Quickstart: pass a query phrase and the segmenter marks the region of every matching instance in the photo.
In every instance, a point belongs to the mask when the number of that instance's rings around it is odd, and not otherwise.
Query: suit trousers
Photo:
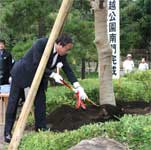
[[[18,104],[22,90],[22,88],[16,86],[16,85],[13,79],[12,80],[11,86],[10,93],[8,101],[8,104],[6,112],[5,127],[4,134],[11,133],[14,123],[16,119],[16,116]],[[43,83],[41,83],[37,92],[37,94],[35,98],[34,105],[35,105],[34,109],[35,121],[35,127],[38,128],[45,128],[46,126],[46,102],[45,89]]]

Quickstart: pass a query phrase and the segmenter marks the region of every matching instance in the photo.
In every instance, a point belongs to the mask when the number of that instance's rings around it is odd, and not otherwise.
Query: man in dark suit
[[[5,40],[0,39],[0,85],[9,84],[10,71],[12,67],[13,63],[12,65],[12,56],[10,52],[6,50],[5,45]]]
[[[69,80],[77,90],[78,91],[81,98],[86,100],[87,96],[83,89],[78,82],[75,76],[66,59],[67,54],[68,52],[72,47],[73,46],[71,37],[65,34],[62,34],[56,41],[53,48],[48,61],[43,77],[36,95],[34,103],[35,109],[34,111],[35,115],[35,129],[36,131],[41,130],[45,130],[47,129],[46,124],[46,100],[45,91],[47,87],[48,80],[48,76],[54,79],[57,83],[61,83],[62,77],[57,73],[53,72],[53,69],[57,68],[56,67],[58,62],[62,62],[63,66],[62,68],[66,75]],[[35,74],[36,70],[38,66],[45,47],[48,40],[47,38],[42,38],[38,40],[37,40],[24,56],[17,62],[16,62],[11,71],[12,81],[9,99],[6,114],[6,118],[4,136],[6,142],[10,142],[11,138],[11,131],[16,117],[17,107],[19,97],[20,89],[28,87],[30,87]]]

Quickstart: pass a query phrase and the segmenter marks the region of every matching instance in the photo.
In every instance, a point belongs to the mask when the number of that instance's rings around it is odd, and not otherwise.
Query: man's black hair
[[[5,40],[1,39],[0,38],[0,43],[3,43],[5,46]]]
[[[72,43],[72,39],[69,35],[65,34],[61,34],[57,39],[56,42],[57,44],[60,43],[60,45],[64,46],[70,43]]]

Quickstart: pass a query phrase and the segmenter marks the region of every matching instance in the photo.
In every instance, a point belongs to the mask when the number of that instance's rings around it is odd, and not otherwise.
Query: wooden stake
[[[8,150],[17,150],[19,145],[19,143],[22,137],[24,129],[26,124],[27,118],[29,114],[35,98],[40,83],[45,69],[47,63],[54,43],[58,36],[65,20],[68,13],[72,5],[73,1],[74,0],[63,0],[57,17],[53,27],[50,35],[46,46],[42,57],[39,65],[32,83],[31,87],[29,91],[25,102],[23,106],[22,110],[15,128],[13,136],[10,144],[8,148]]]

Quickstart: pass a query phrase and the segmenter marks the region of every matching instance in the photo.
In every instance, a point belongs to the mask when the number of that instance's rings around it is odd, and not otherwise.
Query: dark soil
[[[117,106],[116,107],[108,104],[102,105],[98,107],[92,106],[87,106],[87,108],[86,110],[80,109],[76,109],[73,107],[67,105],[63,105],[59,108],[58,108],[53,112],[48,115],[47,118],[48,127],[52,128],[51,129],[51,131],[58,131],[71,130],[76,129],[83,125],[92,123],[109,121],[110,120],[117,120],[125,114],[142,114],[142,115],[151,113],[151,104],[141,101],[136,101],[134,102],[117,102]]]

